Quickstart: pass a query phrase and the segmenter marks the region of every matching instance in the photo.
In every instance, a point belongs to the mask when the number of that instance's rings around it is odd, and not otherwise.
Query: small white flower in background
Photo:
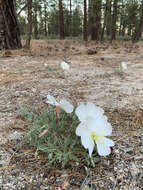
[[[46,63],[43,65],[46,67],[49,65]]]
[[[63,70],[69,70],[70,68],[69,64],[65,62],[61,62],[61,66]]]
[[[85,122],[89,120],[90,119],[96,119],[104,114],[104,110],[101,108],[97,106],[93,103],[91,102],[87,102],[86,104],[82,104],[77,107],[75,111],[76,114],[81,122]]]
[[[122,71],[127,70],[127,66],[126,62],[121,62],[121,67]]]
[[[55,99],[53,96],[49,95],[47,95],[47,98],[46,103],[56,106],[60,105],[59,104]]]
[[[53,96],[49,95],[47,95],[47,98],[46,103],[53,105],[62,109],[67,113],[71,113],[72,112],[74,108],[72,104],[71,104],[67,101],[62,99],[62,101],[61,99],[59,103],[58,103]]]
[[[103,116],[100,116],[102,117],[98,117],[95,121],[95,119],[90,119],[86,122],[81,122],[76,129],[76,135],[81,137],[81,142],[84,147],[84,148],[88,149],[90,157],[91,157],[92,153],[93,152],[95,143],[96,143],[97,147],[97,151],[100,156],[105,156],[110,154],[111,153],[111,149],[110,147],[114,146],[114,142],[110,139],[105,137],[111,135],[112,131],[112,127],[110,123],[107,122],[107,117]]]

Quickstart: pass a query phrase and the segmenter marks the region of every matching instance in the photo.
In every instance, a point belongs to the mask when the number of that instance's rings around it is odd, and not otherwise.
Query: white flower
[[[121,62],[121,69],[124,70],[122,71],[127,70],[127,64],[125,62]]]
[[[59,107],[65,111],[67,113],[71,113],[72,112],[74,107],[73,106],[73,105],[68,102],[67,101],[62,99],[62,101],[61,99],[59,103],[58,103],[53,96],[49,95],[47,95],[47,98],[46,103],[53,105],[57,107]]]
[[[84,122],[90,119],[96,119],[104,114],[104,110],[101,108],[97,106],[91,102],[87,102],[86,104],[82,104],[77,107],[75,111],[76,114],[81,122]]]
[[[46,103],[56,106],[60,105],[59,104],[55,99],[53,96],[49,95],[47,95],[47,98]]]
[[[49,65],[46,63],[43,65],[46,67]]]
[[[61,62],[61,66],[63,70],[69,70],[70,68],[69,64],[65,62]]]
[[[107,117],[102,114],[104,114],[104,110],[101,108],[96,106],[91,102],[87,102],[87,104],[81,104],[81,105],[77,107],[75,112],[81,122],[78,126],[76,130],[76,135],[81,136],[81,142],[84,147],[89,150],[89,154],[91,157],[94,147],[95,142],[97,145],[97,150],[100,156],[105,156],[109,154],[110,154],[110,146],[114,146],[114,142],[111,140],[105,137],[106,136],[110,135],[112,132],[112,127],[107,121]]]
[[[105,137],[111,135],[112,131],[112,127],[110,123],[107,122],[107,117],[103,116],[102,117],[98,117],[95,121],[95,119],[90,119],[86,122],[81,122],[76,129],[76,135],[81,137],[81,142],[84,147],[84,148],[88,149],[90,157],[91,157],[94,148],[95,142],[97,146],[97,151],[100,156],[104,156],[109,155],[111,151],[110,147],[114,146],[114,142],[110,139]]]

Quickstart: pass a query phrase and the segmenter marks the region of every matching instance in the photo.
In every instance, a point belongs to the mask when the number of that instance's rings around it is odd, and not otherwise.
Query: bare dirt
[[[34,40],[31,45],[31,49],[27,50],[23,49],[19,50],[2,51],[0,55],[0,147],[0,177],[0,185],[1,189],[73,189],[83,189],[87,184],[91,189],[116,190],[120,189],[135,190],[141,190],[143,186],[143,168],[142,164],[143,158],[143,67],[143,41],[137,44],[133,44],[129,42],[115,42],[112,44],[105,43],[101,44],[94,42],[85,43],[80,41],[62,40]],[[72,170],[69,168],[62,170],[55,168],[47,168],[41,160],[34,157],[34,151],[28,148],[24,150],[20,148],[21,140],[21,136],[27,129],[27,124],[17,116],[17,112],[22,105],[31,108],[42,109],[45,105],[46,94],[50,94],[57,98],[65,98],[71,102],[76,103],[92,101],[104,109],[110,121],[114,127],[113,132],[113,137],[116,143],[113,151],[113,155],[101,162],[88,173],[84,167],[80,166]],[[67,61],[70,65],[70,71],[62,71],[60,65],[61,61]],[[127,63],[127,70],[122,71],[120,65],[123,60]]]

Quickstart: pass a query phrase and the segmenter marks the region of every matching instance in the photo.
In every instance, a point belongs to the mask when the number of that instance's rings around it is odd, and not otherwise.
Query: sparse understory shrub
[[[55,165],[59,164],[63,167],[66,165],[70,164],[71,160],[73,162],[79,163],[78,162],[88,165],[93,164],[93,161],[102,159],[97,155],[96,151],[93,155],[92,159],[91,159],[81,145],[79,137],[75,135],[75,130],[79,122],[77,116],[76,116],[74,111],[70,114],[65,113],[64,111],[60,111],[60,112],[57,117],[56,111],[54,110],[49,106],[48,107],[48,108],[43,110],[39,113],[34,113],[34,111],[28,111],[28,109],[24,108],[23,107],[20,111],[20,115],[25,118],[28,122],[29,123],[28,130],[25,135],[26,143],[27,143],[31,146],[34,147],[36,157],[38,153],[42,152],[46,153],[47,159],[47,161],[51,164]]]

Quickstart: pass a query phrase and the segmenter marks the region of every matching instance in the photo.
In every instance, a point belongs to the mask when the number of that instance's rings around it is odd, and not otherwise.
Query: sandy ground
[[[143,172],[141,167],[143,144],[142,145],[143,109],[143,43],[133,44],[129,42],[118,42],[111,44],[106,43],[98,44],[96,42],[84,43],[80,41],[61,40],[36,40],[32,42],[30,51],[24,49],[20,50],[6,51],[1,52],[0,57],[0,143],[1,147],[0,154],[0,159],[1,171],[4,172],[4,176],[1,180],[2,189],[9,189],[9,185],[7,183],[12,184],[13,177],[6,183],[9,169],[6,168],[16,166],[10,161],[14,152],[13,147],[9,146],[11,141],[17,142],[21,138],[21,134],[26,130],[25,122],[17,118],[17,110],[22,106],[40,109],[45,106],[45,98],[48,93],[58,98],[65,98],[74,103],[92,101],[106,110],[107,114],[115,126],[114,135],[115,140],[121,143],[116,147],[115,156],[127,154],[126,149],[127,145],[134,150],[132,155],[118,159],[117,169],[120,163],[125,164],[125,159],[129,161],[131,157],[131,165],[127,171],[127,176],[132,167],[135,167],[135,174],[133,168],[133,174],[135,183],[130,186],[124,184],[123,176],[121,181],[122,185],[116,184],[114,180],[119,181],[117,177],[110,179],[112,187],[104,184],[105,189],[141,189],[141,179]],[[67,61],[70,65],[70,70],[63,72],[60,66],[60,61]],[[120,68],[120,64],[123,60],[127,63],[127,70],[123,72]],[[22,189],[22,186],[13,186],[10,189]],[[79,184],[76,186],[70,186],[71,189],[79,189]],[[140,174],[138,180],[134,177]],[[26,184],[30,184],[28,178]],[[61,188],[60,184],[58,187],[52,189]],[[30,186],[24,187],[27,190]],[[42,186],[37,185],[37,189]],[[47,189],[52,188],[47,185]],[[20,176],[21,171],[16,179]],[[101,174],[100,178],[104,177]],[[130,177],[130,182],[133,180]]]

